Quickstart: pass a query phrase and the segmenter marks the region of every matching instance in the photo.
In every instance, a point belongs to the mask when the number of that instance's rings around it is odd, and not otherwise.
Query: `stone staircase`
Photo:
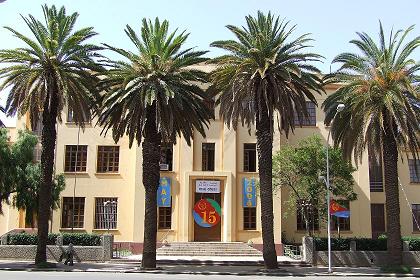
[[[162,247],[157,249],[157,256],[205,256],[248,257],[262,257],[262,253],[250,246],[245,243],[239,242],[172,242],[174,243],[169,243]]]

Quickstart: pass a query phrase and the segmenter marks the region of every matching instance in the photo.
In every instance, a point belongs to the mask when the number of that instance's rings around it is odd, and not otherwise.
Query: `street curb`
[[[0,268],[0,271],[15,271],[38,272],[89,272],[96,273],[100,272],[105,273],[119,273],[136,274],[134,273],[143,274],[149,274],[186,275],[216,275],[239,276],[282,276],[305,277],[311,276],[320,277],[330,276],[349,277],[397,277],[401,278],[406,277],[417,277],[413,274],[386,274],[382,273],[376,274],[371,274],[365,273],[359,274],[337,273],[331,273],[333,274],[325,273],[295,273],[284,271],[277,271],[279,272],[272,271],[239,272],[218,272],[182,271],[173,271],[161,269],[153,270],[131,269],[132,270],[92,269],[48,269],[26,268]]]

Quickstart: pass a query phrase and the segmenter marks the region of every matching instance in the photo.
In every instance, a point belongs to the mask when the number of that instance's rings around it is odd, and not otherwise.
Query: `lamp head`
[[[345,105],[341,103],[337,105],[336,111],[339,112],[343,111],[345,107]]]

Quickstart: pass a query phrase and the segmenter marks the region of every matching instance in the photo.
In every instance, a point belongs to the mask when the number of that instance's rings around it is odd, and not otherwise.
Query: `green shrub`
[[[359,251],[386,251],[387,249],[387,239],[383,238],[379,239],[363,238],[352,238],[356,243],[356,250]]]
[[[71,243],[76,246],[99,246],[101,242],[101,240],[100,236],[95,234],[81,233],[64,233],[63,236],[63,245],[67,245]]]
[[[346,251],[350,250],[350,239],[338,238],[331,238],[331,250],[334,251]],[[327,251],[328,249],[328,239],[326,238],[314,238],[315,246],[316,250],[319,251]]]
[[[420,251],[420,238],[418,237],[403,237],[402,239],[409,242],[409,250],[412,251]]]
[[[16,234],[9,234],[8,237],[8,244],[11,245],[37,245],[38,241],[38,239],[37,235],[25,233],[20,233]],[[47,245],[52,245],[56,244],[56,241],[58,234],[49,233],[48,236]]]
[[[67,245],[71,243],[76,246],[99,246],[101,242],[100,236],[95,234],[79,233],[63,233],[63,245]],[[8,234],[8,245],[36,245],[38,241],[37,235],[24,233],[20,233],[16,234]],[[55,245],[57,238],[59,234],[51,233],[48,236],[47,245]]]

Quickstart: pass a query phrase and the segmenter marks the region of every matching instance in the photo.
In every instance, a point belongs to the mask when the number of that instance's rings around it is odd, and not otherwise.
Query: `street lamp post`
[[[327,211],[328,215],[327,220],[327,224],[328,244],[328,273],[332,273],[331,254],[331,234],[330,213],[330,186],[329,165],[329,141],[331,133],[331,129],[329,129],[327,140],[326,157],[326,182],[325,180],[327,191]],[[336,110],[335,114],[332,120],[330,121],[333,121],[337,114],[342,111],[345,107],[345,105],[343,104],[338,104]]]

